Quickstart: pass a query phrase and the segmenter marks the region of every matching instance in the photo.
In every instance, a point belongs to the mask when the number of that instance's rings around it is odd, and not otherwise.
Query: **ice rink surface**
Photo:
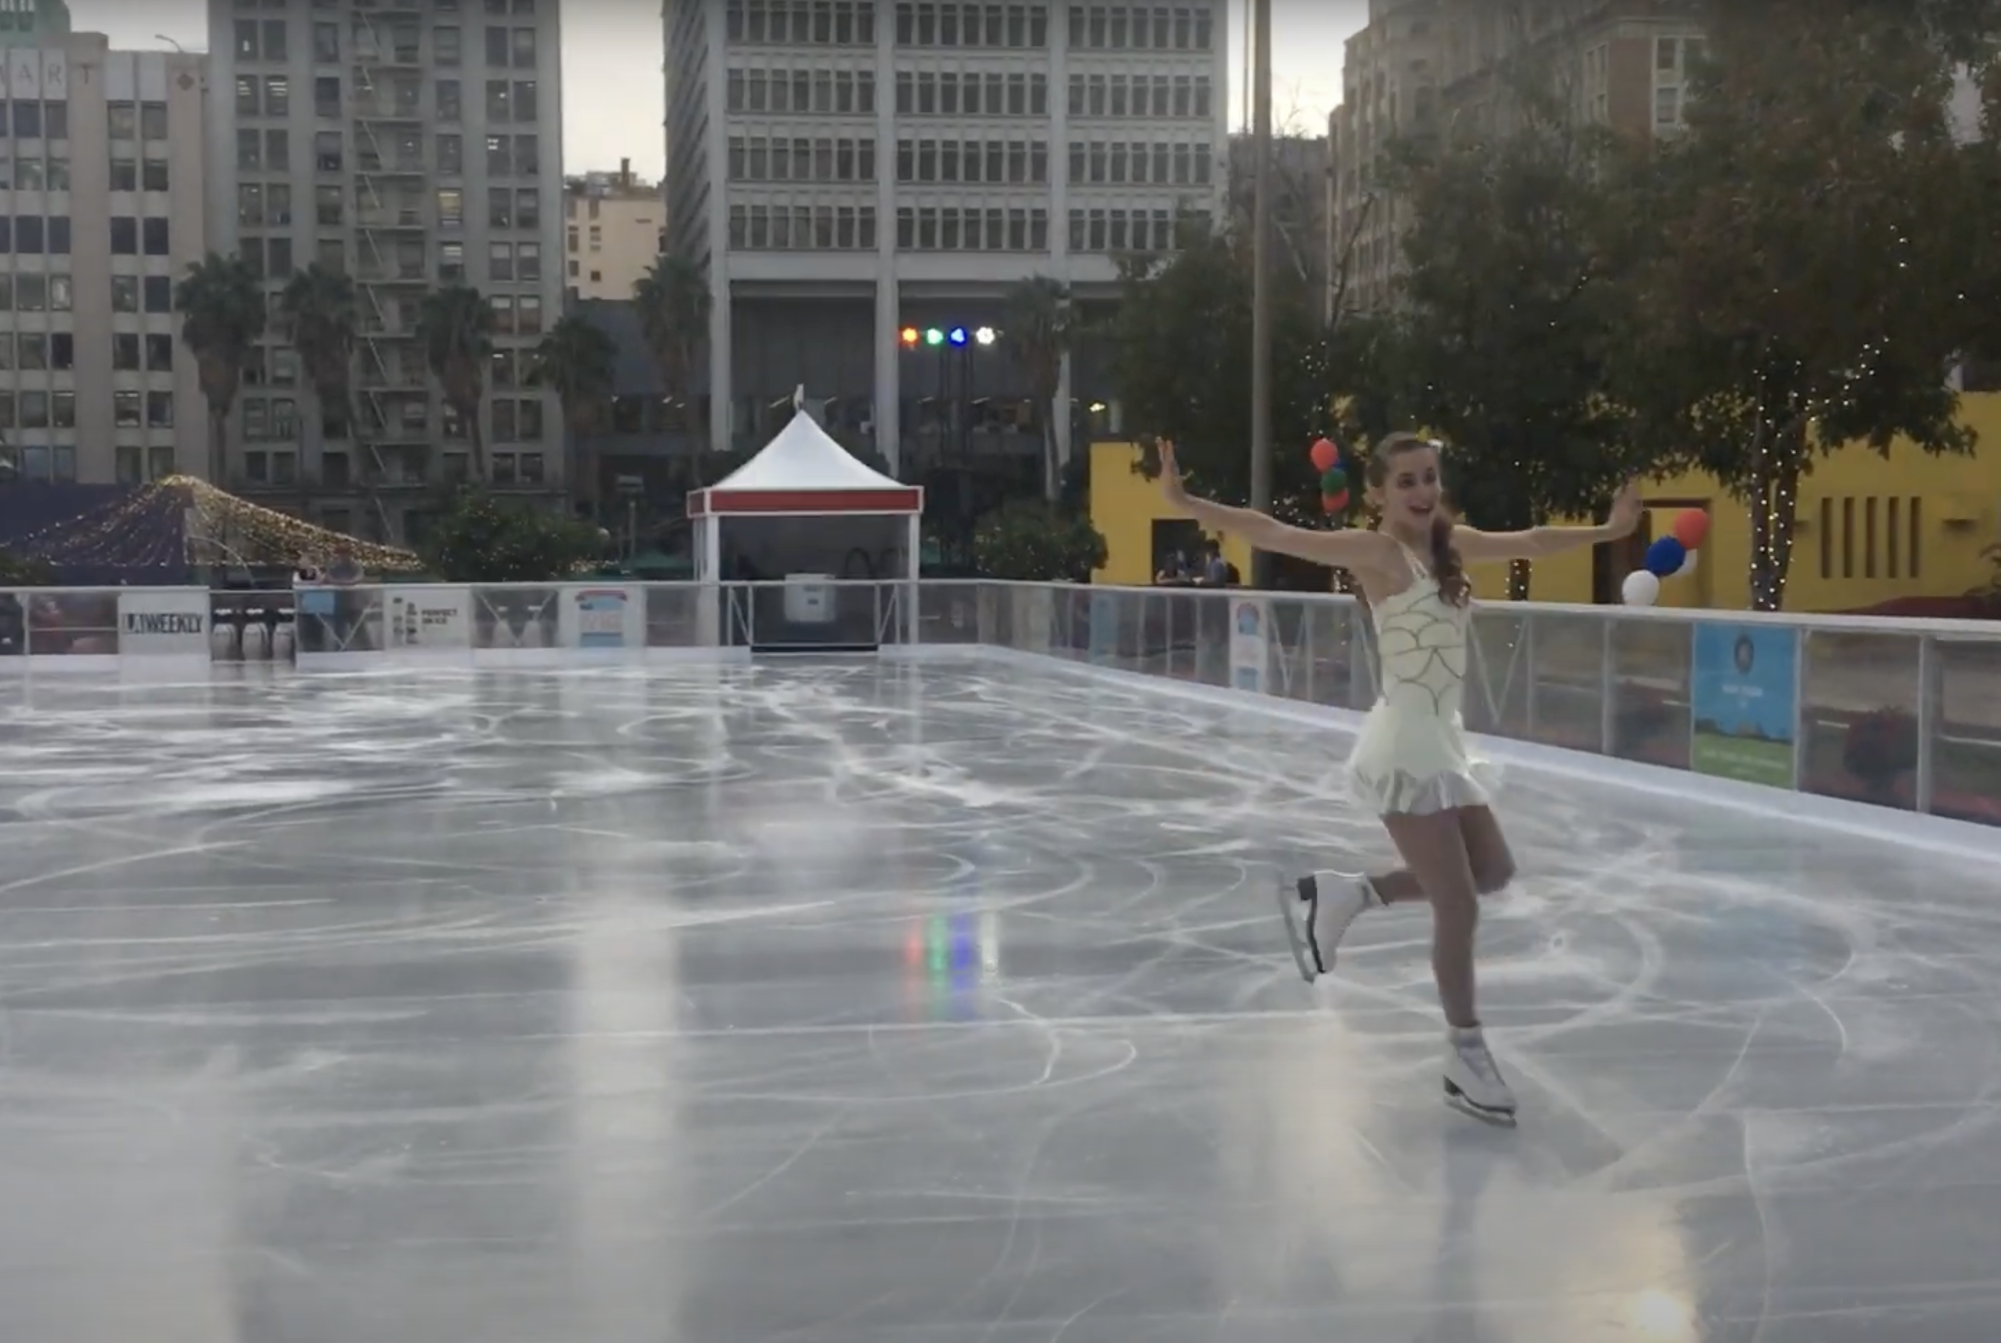
[[[1014,666],[854,662],[638,672],[409,671],[162,688],[45,680],[0,684],[0,1333],[18,1343],[1118,1343],[1975,1343],[2001,1312],[2001,877],[1972,865],[1812,828],[1514,773],[1501,806],[1523,873],[1483,928],[1486,1017],[1524,1107],[1519,1131],[1490,1130],[1443,1108],[1423,911],[1365,915],[1334,985],[1315,994],[1294,974],[1268,890],[1272,868],[1382,860],[1384,842],[1339,792],[1340,734]]]

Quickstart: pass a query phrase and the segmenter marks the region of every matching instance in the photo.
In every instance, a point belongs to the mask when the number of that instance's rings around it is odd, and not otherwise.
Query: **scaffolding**
[[[352,12],[352,125],[357,307],[357,433],[369,450],[370,495],[386,528],[389,522],[383,491],[423,491],[431,476],[430,445],[435,439],[427,363],[417,324],[419,306],[431,283],[425,124],[423,110],[425,68],[422,56],[423,9],[418,0],[380,0]]]

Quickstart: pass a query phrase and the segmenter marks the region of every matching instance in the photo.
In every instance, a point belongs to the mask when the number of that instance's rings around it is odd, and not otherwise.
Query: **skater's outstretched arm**
[[[1385,559],[1394,554],[1394,543],[1378,532],[1367,530],[1318,531],[1290,526],[1255,510],[1226,506],[1187,494],[1181,477],[1172,444],[1163,440],[1159,445],[1161,490],[1169,504],[1210,528],[1240,536],[1256,549],[1289,555],[1317,564],[1350,569],[1382,569]]]
[[[1643,510],[1639,484],[1632,483],[1623,488],[1615,500],[1606,523],[1596,527],[1539,527],[1523,531],[1500,533],[1484,532],[1463,526],[1454,528],[1454,543],[1465,561],[1473,563],[1540,559],[1595,544],[1624,539],[1636,530]]]

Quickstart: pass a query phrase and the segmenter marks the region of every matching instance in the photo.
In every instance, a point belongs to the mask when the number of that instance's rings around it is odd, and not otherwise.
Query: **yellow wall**
[[[1157,483],[1132,469],[1140,457],[1137,446],[1121,442],[1092,443],[1090,513],[1094,525],[1106,540],[1107,565],[1094,571],[1093,581],[1102,584],[1144,586],[1153,581],[1152,526],[1158,520],[1186,520],[1188,516],[1166,506]],[[1221,539],[1223,556],[1247,576],[1250,571],[1250,549],[1240,538],[1224,535]]]
[[[1979,553],[1997,539],[1997,505],[2001,505],[2001,393],[1963,396],[1961,418],[1979,432],[1975,456],[1935,458],[1901,444],[1885,459],[1864,447],[1849,447],[1820,460],[1803,484],[1785,607],[1798,612],[1863,609],[1901,596],[1957,596],[1991,581],[1995,569]],[[1663,583],[1660,606],[1748,609],[1750,532],[1747,511],[1706,476],[1690,475],[1646,485],[1655,537],[1667,533],[1682,504],[1706,503],[1713,518],[1693,576]],[[1152,519],[1167,516],[1154,485],[1128,470],[1136,451],[1128,444],[1093,445],[1092,517],[1106,539],[1110,558],[1098,582],[1148,583]],[[1588,549],[1535,564],[1530,593],[1532,600],[1585,604],[1592,600],[1592,555]],[[1476,566],[1470,571],[1478,597],[1494,599],[1506,596],[1506,566]],[[1893,577],[1889,547],[1890,503],[1897,502],[1898,553]],[[1912,500],[1917,501],[1917,569],[1910,566]],[[1873,499],[1876,515],[1873,577],[1869,557],[1869,504]],[[1242,545],[1225,550],[1244,573],[1250,572]],[[1829,566],[1823,573],[1823,537],[1827,537]],[[1823,501],[1833,529],[1823,529]]]

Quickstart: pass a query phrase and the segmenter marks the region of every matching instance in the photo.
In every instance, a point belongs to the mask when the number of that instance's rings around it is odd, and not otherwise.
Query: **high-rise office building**
[[[910,452],[969,443],[976,433],[1009,437],[1021,415],[1043,420],[995,347],[903,342],[899,334],[998,325],[1007,287],[1037,274],[1065,283],[1080,302],[1114,294],[1119,254],[1171,249],[1179,216],[1219,217],[1225,201],[1226,0],[1106,5],[925,0],[666,0],[668,245],[706,266],[713,297],[704,437],[717,450],[762,442],[803,382],[829,429],[898,463]],[[1041,431],[1011,435],[1038,456]],[[1073,397],[1068,369],[1059,402]]]
[[[528,384],[533,350],[560,313],[564,297],[559,0],[211,0],[210,208],[217,250],[239,252],[263,275],[274,304],[292,275],[314,261],[343,268],[357,282],[360,338],[353,374],[353,414],[317,406],[297,355],[275,322],[231,416],[230,487],[301,502],[330,528],[411,540],[428,513],[430,492],[470,470],[472,430],[447,406],[418,336],[417,315],[427,293],[455,282],[477,289],[493,307],[496,335],[478,427],[494,487],[553,495],[563,487],[562,422],[554,394]]]
[[[207,62],[200,54],[110,51],[105,35],[68,32],[60,6],[44,5],[32,26],[17,12],[0,49],[0,108],[10,140],[0,161],[0,185],[8,189],[7,213],[0,217],[0,480],[137,483],[204,467],[206,417],[194,361],[179,341],[171,294],[176,275],[206,251],[203,119]]]

